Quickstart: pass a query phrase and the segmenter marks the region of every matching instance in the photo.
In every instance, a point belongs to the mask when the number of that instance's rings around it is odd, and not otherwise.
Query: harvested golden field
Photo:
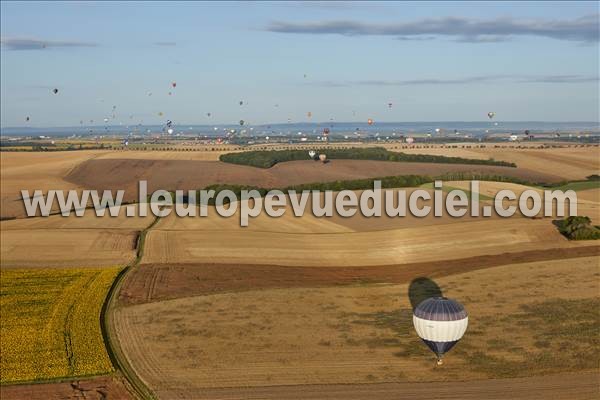
[[[84,161],[97,157],[102,151],[73,151],[69,152],[56,152],[52,153],[42,152],[13,153],[9,152],[3,152],[0,158],[0,183],[1,217],[25,216],[25,210],[21,198],[21,190],[41,190],[45,193],[51,189],[67,190],[81,188],[76,184],[67,182],[63,179],[75,166]]]
[[[114,371],[106,351],[100,328],[100,311],[109,288],[121,267],[107,268],[37,269],[4,269],[0,272],[2,317],[1,322],[2,349],[1,378],[2,383],[45,380],[57,378],[104,374]]]
[[[600,354],[596,332],[600,327],[600,275],[599,256],[585,258],[513,264],[439,278],[431,284],[446,296],[460,300],[469,311],[470,325],[462,341],[447,356],[443,367],[436,369],[433,355],[413,332],[411,303],[416,292],[418,296],[434,294],[416,291],[407,284],[358,285],[346,287],[275,289],[192,297],[124,307],[117,310],[116,321],[120,341],[138,373],[161,398],[192,398],[204,388],[315,384],[466,380],[527,376],[572,371],[597,371]]]
[[[396,150],[400,152],[463,157],[467,158],[486,159],[492,158],[496,160],[516,163],[519,168],[535,171],[553,176],[559,180],[581,180],[590,175],[600,173],[600,159],[598,155],[600,151],[599,146],[550,148],[539,149],[535,146],[521,146],[504,144],[496,145],[489,144],[484,148],[473,148],[431,146],[427,148],[420,146],[409,147]]]
[[[146,239],[146,248],[142,263],[191,263],[260,264],[324,267],[337,266],[368,266],[398,264],[420,261],[431,261],[469,257],[480,255],[504,253],[513,249],[517,251],[583,246],[582,243],[570,242],[559,233],[549,220],[536,220],[520,218],[480,220],[462,224],[433,225],[429,226],[368,232],[311,233],[259,232],[240,228],[235,231],[172,230],[152,229]]]
[[[215,151],[211,150],[212,146],[200,146],[197,148],[193,148],[193,151],[171,151],[163,150],[145,151],[141,150],[131,151],[112,151],[104,153],[97,158],[100,159],[120,159],[171,160],[190,160],[213,161],[218,161],[220,156],[220,155],[237,151],[236,147],[218,146],[223,150]]]
[[[75,216],[73,211],[69,217],[64,217],[60,214],[52,215],[45,217],[25,218],[1,221],[0,226],[1,230],[57,230],[83,229],[90,230],[100,230],[105,229],[129,231],[140,230],[151,223],[153,216],[142,217],[138,216],[134,217],[126,217],[127,208],[137,209],[137,205],[129,205],[127,206],[122,206],[119,215],[115,217],[111,217],[107,209],[104,217],[100,217],[96,216],[93,209],[89,209],[85,210],[85,214],[81,217]]]
[[[0,252],[2,268],[15,267],[13,268],[27,267],[44,268],[51,267],[104,266],[129,263],[135,256],[135,246],[137,238],[137,232],[130,230],[106,229],[70,229],[59,228],[55,229],[1,229],[0,234],[1,243]]]

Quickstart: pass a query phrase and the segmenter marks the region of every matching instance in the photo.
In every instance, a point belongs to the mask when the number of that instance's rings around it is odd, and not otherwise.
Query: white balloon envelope
[[[447,352],[460,340],[466,331],[468,324],[468,315],[465,309],[461,304],[454,300],[443,297],[432,297],[421,302],[415,309],[413,313],[413,323],[417,334],[430,349],[435,353],[438,358],[438,365],[442,365],[442,357]]]

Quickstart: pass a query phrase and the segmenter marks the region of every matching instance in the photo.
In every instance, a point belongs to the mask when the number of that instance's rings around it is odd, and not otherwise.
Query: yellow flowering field
[[[121,267],[104,268],[54,269],[10,269],[0,271],[0,382],[5,383],[11,382],[43,380],[64,377],[92,375],[110,373],[113,368],[105,348],[100,326],[100,312],[108,290]]]

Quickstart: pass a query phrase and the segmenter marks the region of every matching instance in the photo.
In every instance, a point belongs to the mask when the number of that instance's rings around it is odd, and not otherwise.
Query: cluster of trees
[[[438,163],[457,164],[488,165],[512,167],[517,167],[514,163],[492,160],[470,159],[459,157],[450,157],[434,155],[418,154],[409,154],[398,152],[392,152],[380,147],[374,147],[370,148],[316,149],[317,155],[321,152],[327,155],[327,159],[345,159],[411,162]],[[299,160],[305,160],[309,158],[308,154],[306,150],[281,150],[277,151],[254,151],[235,153],[230,153],[219,156],[221,161],[236,164],[252,166],[262,168],[269,168],[280,162]]]
[[[600,227],[592,225],[590,217],[584,216],[572,216],[562,220],[555,220],[554,223],[557,227],[560,233],[562,234],[570,240],[596,240],[600,239]]]

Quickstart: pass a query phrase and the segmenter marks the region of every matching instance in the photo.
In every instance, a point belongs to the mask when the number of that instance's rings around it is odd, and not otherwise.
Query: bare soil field
[[[600,256],[600,245],[589,245],[585,247],[539,250],[508,253],[490,256],[480,256],[461,259],[429,262],[418,262],[406,264],[368,267],[330,267],[326,268],[277,266],[273,265],[207,264],[143,264],[129,274],[120,292],[120,302],[125,305],[159,301],[194,296],[228,292],[282,288],[317,287],[368,284],[402,284],[423,276],[435,278],[508,264],[567,259],[576,262],[575,258],[595,256]]]
[[[599,256],[581,258],[511,264],[437,278],[433,284],[446,296],[460,300],[469,312],[469,328],[464,338],[446,357],[443,367],[435,367],[435,358],[416,336],[412,327],[411,284],[363,284],[341,287],[269,289],[191,297],[122,307],[117,310],[115,316],[119,339],[138,374],[161,398],[194,398],[206,388],[292,385],[474,380],[497,378],[511,378],[579,371],[597,373],[600,354],[593,333],[600,324],[599,305],[600,275]],[[274,389],[285,398],[285,388]],[[572,387],[572,379],[565,386]]]
[[[134,399],[121,381],[114,377],[107,376],[66,382],[14,385],[6,386],[4,385],[0,386],[0,397],[5,400],[43,400],[52,399],[75,400],[85,399],[92,400],[117,400]]]
[[[58,267],[75,266],[79,267],[92,266],[109,266],[126,264],[135,257],[135,245],[137,237],[137,233],[133,231],[104,229],[42,229],[6,230],[2,229],[0,233],[1,243],[0,251],[2,268],[19,267]]]
[[[268,188],[278,188],[307,183],[357,179],[399,175],[426,175],[435,176],[450,172],[470,172],[503,175],[539,182],[549,182],[558,181],[553,175],[517,168],[477,165],[391,162],[362,160],[335,160],[326,164],[310,161],[294,161],[277,164],[272,168],[264,169],[212,161],[174,160],[92,159],[80,164],[65,177],[70,183],[92,189],[126,189],[126,200],[137,198],[138,180],[147,180],[149,192],[159,189],[173,190],[178,189],[200,189],[212,184],[237,184]]]

